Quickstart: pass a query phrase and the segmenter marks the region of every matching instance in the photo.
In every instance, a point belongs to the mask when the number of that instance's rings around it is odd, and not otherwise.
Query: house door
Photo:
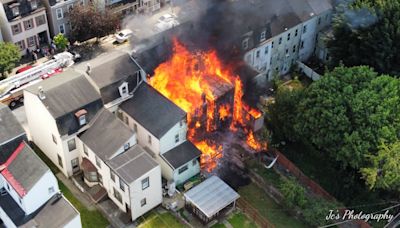
[[[71,163],[73,173],[74,174],[80,171],[79,163],[79,159],[77,158],[73,159],[72,158]]]

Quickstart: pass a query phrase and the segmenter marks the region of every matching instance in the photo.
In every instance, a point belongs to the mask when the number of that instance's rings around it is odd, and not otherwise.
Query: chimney
[[[43,100],[47,97],[46,96],[42,86],[40,86],[38,87],[39,93],[39,97],[42,101]]]
[[[87,67],[86,72],[89,76],[91,72],[91,66],[88,62],[87,64]]]

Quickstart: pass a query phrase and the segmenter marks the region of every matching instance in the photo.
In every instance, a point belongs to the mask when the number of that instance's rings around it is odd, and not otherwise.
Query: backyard
[[[150,212],[141,219],[142,221],[139,223],[138,228],[151,228],[155,227],[160,228],[183,228],[188,226],[184,225],[177,220],[171,213],[167,211],[159,212],[155,210],[151,211],[153,212]]]
[[[272,199],[260,188],[253,183],[248,185],[240,188],[239,191],[240,196],[249,203],[255,208],[256,208],[260,215],[266,218],[277,228],[282,227],[299,227],[297,228],[308,227],[302,221],[293,217],[288,214],[289,209],[285,209],[285,208],[279,205]]]
[[[78,201],[68,188],[59,180],[58,181],[60,190],[63,194],[70,202],[79,212],[81,217],[82,227],[85,228],[102,228],[108,227],[109,223],[102,215],[98,210],[90,210],[85,207],[82,203]],[[58,169],[51,161],[35,144],[32,148],[33,148],[36,153],[46,164],[50,168],[54,175],[60,171]]]
[[[246,215],[239,211],[235,213],[234,213],[227,219],[227,223],[228,223],[234,228],[253,228],[258,227],[255,223],[250,220]],[[226,226],[222,223],[218,223],[211,227],[214,228],[225,228],[228,226]]]

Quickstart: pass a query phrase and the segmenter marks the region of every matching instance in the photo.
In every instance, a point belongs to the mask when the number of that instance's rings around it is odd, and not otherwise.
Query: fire
[[[188,133],[188,138],[202,153],[201,160],[202,168],[211,171],[217,166],[218,159],[222,157],[223,148],[220,144],[209,139],[205,139],[199,132],[210,133],[216,130],[220,121],[230,121],[230,129],[237,130],[239,126],[244,129],[247,135],[247,142],[251,148],[256,150],[262,146],[258,147],[252,145],[259,145],[255,139],[253,133],[246,125],[246,121],[261,117],[261,112],[248,106],[242,101],[243,93],[243,86],[241,80],[228,69],[223,64],[219,59],[215,50],[191,52],[175,39],[173,42],[173,55],[169,60],[161,64],[155,69],[153,77],[149,78],[149,83],[162,94],[173,102],[187,113]],[[220,98],[230,91],[233,91],[233,103],[226,102]],[[233,112],[231,116],[229,112]]]
[[[253,132],[251,131],[249,131],[246,139],[247,145],[251,147],[254,150],[258,151],[265,150],[267,149],[267,145],[264,143],[259,142],[255,137]]]

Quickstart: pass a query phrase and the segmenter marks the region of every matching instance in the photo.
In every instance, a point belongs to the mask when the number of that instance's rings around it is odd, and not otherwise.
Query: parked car
[[[158,22],[170,22],[176,20],[174,16],[171,14],[165,14],[161,16],[158,20]]]
[[[133,32],[132,31],[128,29],[123,29],[125,30],[122,30],[116,33],[115,36],[116,40],[118,43],[122,43],[128,40],[133,34]]]
[[[32,66],[31,65],[27,65],[27,66],[21,68],[16,71],[17,74],[23,72],[32,68]]]

